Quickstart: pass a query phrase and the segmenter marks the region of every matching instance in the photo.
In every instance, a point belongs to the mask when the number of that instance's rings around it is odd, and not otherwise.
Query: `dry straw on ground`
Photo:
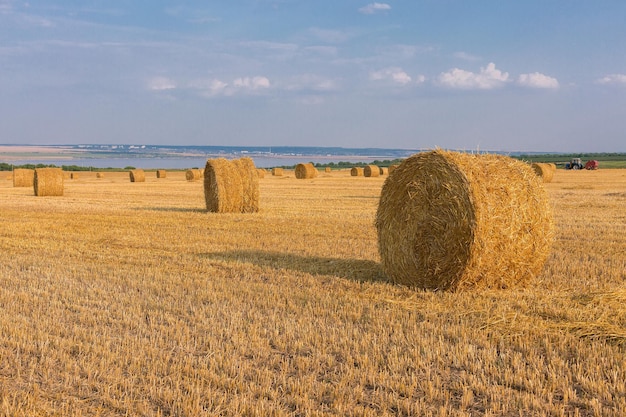
[[[541,270],[549,253],[553,236],[553,220],[546,193],[539,179],[528,165],[508,157],[495,155],[477,155],[437,150],[414,155],[406,160],[388,177],[383,186],[376,218],[380,254],[385,274],[394,282],[420,288],[435,289],[504,288],[528,284]]]
[[[32,187],[34,182],[34,169],[23,169],[13,169],[13,187]]]
[[[353,176],[363,176],[364,174],[364,169],[361,167],[353,167],[352,169],[351,167],[350,175]]]
[[[376,165],[366,165],[363,170],[363,173],[365,177],[377,177],[381,175],[380,168]]]
[[[532,167],[537,176],[541,177],[544,183],[549,183],[552,181],[556,167],[554,164],[542,163],[532,163],[531,167]]]
[[[283,176],[284,174],[284,170],[283,168],[275,167],[276,168],[272,168],[272,175],[275,176]]]
[[[63,196],[64,190],[64,174],[61,168],[36,168],[34,174],[34,184],[33,182],[35,196]]]
[[[193,181],[200,180],[202,177],[202,173],[200,169],[190,169],[186,171],[185,176],[187,181]]]
[[[167,177],[167,173],[166,170],[162,169],[160,169],[156,171],[156,178],[162,179]]]
[[[295,175],[297,179],[311,179],[317,177],[318,173],[317,169],[315,167],[312,163],[300,163],[296,165],[295,171]]]
[[[130,182],[145,182],[145,172],[141,169],[135,169],[129,171]]]
[[[259,211],[259,189],[258,174],[251,158],[243,158],[231,161],[224,158],[208,159],[204,172],[204,192],[207,211],[219,213],[250,213]]]

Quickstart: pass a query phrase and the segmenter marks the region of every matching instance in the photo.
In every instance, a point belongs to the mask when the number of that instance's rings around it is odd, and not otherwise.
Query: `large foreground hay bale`
[[[364,174],[364,169],[361,167],[352,167],[350,172],[351,176],[363,176]]]
[[[135,169],[129,171],[130,182],[145,182],[145,172],[141,169]]]
[[[193,181],[200,180],[202,177],[202,173],[200,169],[190,169],[186,171],[185,176],[187,181]]]
[[[397,283],[420,288],[435,289],[505,288],[525,285],[540,273],[548,255],[553,237],[553,222],[547,195],[540,181],[529,165],[505,156],[491,155],[475,155],[437,150],[413,155],[392,172],[383,185],[376,218],[380,254],[384,271],[388,278]]]
[[[34,184],[33,182],[35,196],[63,196],[64,190],[64,174],[61,168],[37,168],[34,172]]]
[[[312,163],[300,163],[296,165],[295,171],[295,175],[297,179],[311,179],[317,177],[318,171]]]
[[[376,165],[366,165],[363,170],[363,175],[366,177],[377,177],[381,175],[380,168]]]
[[[34,177],[35,171],[32,169],[27,169],[19,168],[13,170],[13,187],[32,187],[34,183]]]
[[[208,159],[204,172],[204,188],[206,207],[208,211],[219,213],[244,213],[259,212],[259,189],[258,174],[251,158],[246,158],[230,161],[224,158]]]
[[[167,177],[167,173],[166,170],[162,169],[158,169],[156,172],[156,178],[160,179],[165,178]]]
[[[272,175],[275,176],[283,176],[284,174],[284,170],[283,168],[275,167],[276,168],[272,168]]]
[[[531,167],[532,167],[537,176],[541,177],[544,183],[549,183],[552,181],[556,166],[554,164],[554,170],[552,167],[553,164],[543,163],[532,163]]]

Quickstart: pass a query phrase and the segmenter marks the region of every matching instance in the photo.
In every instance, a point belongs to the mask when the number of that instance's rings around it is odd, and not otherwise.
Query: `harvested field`
[[[524,289],[441,292],[418,291],[386,282],[381,269],[374,221],[384,178],[350,177],[347,170],[328,173],[305,185],[293,176],[259,178],[259,213],[208,213],[201,184],[185,181],[185,172],[172,171],[162,180],[150,174],[140,186],[128,182],[128,172],[107,172],[103,179],[87,173],[66,183],[63,198],[36,198],[30,188],[13,187],[11,181],[0,181],[0,298],[2,331],[0,381],[1,414],[8,416],[165,416],[257,415],[366,416],[498,416],[539,415],[621,416],[626,408],[626,195],[626,170],[556,171],[552,183],[544,183],[554,215],[557,237],[542,273]]]

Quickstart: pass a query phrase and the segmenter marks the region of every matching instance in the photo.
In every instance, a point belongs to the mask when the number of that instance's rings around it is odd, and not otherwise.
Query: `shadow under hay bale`
[[[536,175],[540,177],[544,183],[550,183],[552,180],[556,169],[556,165],[552,164],[544,163],[532,163],[531,167],[535,171]]]
[[[134,169],[136,170],[130,170],[129,172],[130,182],[145,182],[145,173],[143,170],[139,169]]]
[[[64,190],[64,174],[61,168],[37,168],[34,172],[34,184],[33,182],[35,196],[63,196]]]
[[[312,163],[300,163],[296,165],[295,172],[295,177],[298,179],[311,179],[317,177],[318,171]]]
[[[34,183],[34,177],[35,171],[32,169],[28,169],[18,168],[13,170],[13,187],[32,187]]]
[[[204,172],[204,190],[206,207],[208,211],[218,213],[246,213],[259,212],[259,189],[258,174],[251,158],[246,158],[230,161],[224,158],[208,159]]]
[[[437,150],[412,155],[390,174],[383,186],[376,217],[380,256],[385,274],[393,282],[418,288],[448,290],[480,288],[506,288],[526,285],[539,274],[548,256],[553,238],[553,221],[547,195],[540,181],[529,165],[505,156],[491,155],[475,155]]]

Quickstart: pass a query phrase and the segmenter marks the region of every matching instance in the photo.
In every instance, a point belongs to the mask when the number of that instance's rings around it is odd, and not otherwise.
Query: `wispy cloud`
[[[543,74],[541,73],[535,72],[533,73],[525,74],[521,74],[518,78],[518,84],[526,87],[542,89],[559,89],[559,83],[557,79]]]
[[[195,91],[202,96],[209,98],[223,96],[232,96],[239,95],[254,94],[262,90],[270,89],[271,85],[270,81],[267,77],[261,76],[254,76],[252,77],[242,77],[236,78],[230,82],[226,82],[222,80],[214,78],[210,79],[198,79],[188,83],[187,88],[190,90]]]
[[[158,76],[152,78],[148,80],[148,89],[154,91],[158,91],[171,90],[176,88],[176,83],[167,77]]]
[[[480,72],[476,73],[456,68],[440,74],[437,80],[439,84],[445,87],[457,89],[468,89],[466,90],[477,89],[488,90],[502,87],[509,79],[509,73],[500,71],[496,68],[494,63],[489,63],[486,68],[481,68]]]
[[[384,3],[371,3],[367,5],[358,9],[359,12],[363,14],[374,14],[374,13],[387,11],[391,9],[391,5]]]
[[[369,73],[369,79],[373,81],[390,81],[396,84],[405,85],[411,83],[412,79],[405,71],[400,68],[396,67],[390,67],[375,71]]]
[[[596,80],[596,83],[600,84],[611,85],[621,85],[626,86],[626,74],[610,74]]]

